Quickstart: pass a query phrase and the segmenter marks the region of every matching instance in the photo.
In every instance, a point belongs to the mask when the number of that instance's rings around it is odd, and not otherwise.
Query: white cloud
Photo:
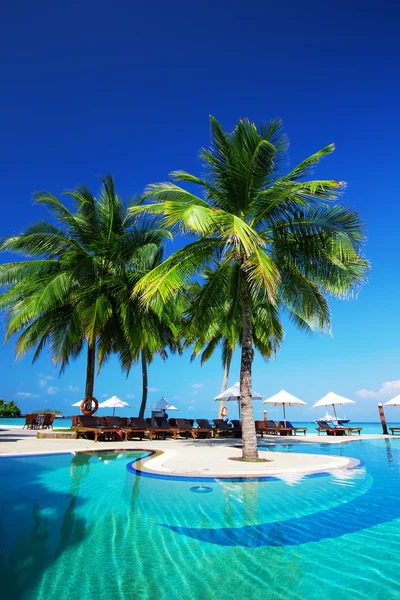
[[[199,392],[197,391],[199,390],[195,390],[194,392],[193,390],[193,395],[197,396]]]
[[[183,405],[189,405],[194,404],[196,403],[196,399],[190,399],[192,400],[187,400],[182,402]]]
[[[108,393],[104,393],[99,396],[102,398],[108,398],[109,396],[109,394]]]
[[[47,387],[49,381],[55,380],[55,377],[51,375],[45,375],[42,373],[40,373],[39,376],[40,380],[39,383],[39,387],[42,388],[46,388],[46,385]]]
[[[148,392],[159,392],[160,390],[159,388],[153,387],[149,387],[148,390]]]
[[[380,400],[384,400],[389,399],[395,396],[400,393],[400,380],[393,380],[391,381],[387,381],[382,384],[381,388],[376,391],[372,390],[362,389],[357,391],[356,394],[359,398],[366,399],[372,398]]]
[[[66,388],[71,392],[77,392],[79,391],[79,387],[78,386],[74,386],[70,385]]]
[[[193,411],[196,410],[194,406],[189,406],[188,409],[189,410]]]
[[[201,383],[196,383],[192,384],[192,387],[195,389],[199,389],[203,387],[203,384]]]
[[[133,399],[136,397],[132,394],[126,394],[126,398],[129,399]]]
[[[181,398],[178,396],[173,396],[173,400],[178,400]]]
[[[47,389],[47,393],[50,395],[56,395],[59,390],[59,388],[55,386],[49,386]]]
[[[40,397],[39,395],[34,393],[28,392],[17,392],[16,395],[22,398],[36,398]]]

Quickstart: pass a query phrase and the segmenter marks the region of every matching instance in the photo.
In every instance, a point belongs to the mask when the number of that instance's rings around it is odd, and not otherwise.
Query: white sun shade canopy
[[[72,405],[74,407],[79,407],[81,404],[82,400],[81,400],[77,402]]]
[[[159,401],[153,404],[148,407],[151,411],[160,411],[164,410],[168,411],[176,411],[179,409],[174,406],[168,402],[162,397]]]
[[[284,406],[282,405],[291,406],[295,406],[306,405],[306,402],[301,400],[289,393],[285,390],[281,390],[281,391],[267,399],[263,401],[263,404],[268,404],[276,406]]]
[[[235,384],[214,398],[215,401],[236,401],[240,400],[240,382],[236,382]],[[252,400],[262,400],[262,396],[256,392],[252,392]]]
[[[328,406],[337,405],[354,404],[355,401],[346,398],[332,392],[330,392],[320,400],[313,405],[313,408],[323,407]]]
[[[112,396],[112,397],[105,401],[99,404],[99,408],[129,408],[130,406],[128,403],[122,400],[117,396]]]
[[[400,394],[399,394],[389,401],[385,403],[385,406],[400,406]]]

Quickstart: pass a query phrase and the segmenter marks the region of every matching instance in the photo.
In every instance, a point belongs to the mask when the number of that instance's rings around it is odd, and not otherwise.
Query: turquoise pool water
[[[268,445],[272,459],[275,451],[339,454],[362,459],[361,467],[317,476],[242,482],[214,480],[202,482],[169,480],[136,475],[128,465],[148,452],[115,452],[8,458],[0,458],[0,587],[2,596],[8,600],[183,599],[295,599],[400,598],[398,567],[400,555],[400,439],[346,442],[340,445],[289,443]],[[204,485],[212,490],[208,493],[197,493],[190,488]]]

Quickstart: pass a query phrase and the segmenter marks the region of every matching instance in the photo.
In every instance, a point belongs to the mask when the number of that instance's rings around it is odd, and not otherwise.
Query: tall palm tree
[[[103,332],[98,348],[98,370],[113,353],[118,354],[121,366],[124,371],[128,375],[133,365],[140,361],[142,373],[142,395],[139,416],[143,418],[147,403],[148,389],[148,366],[157,354],[165,361],[168,355],[167,350],[174,352],[180,348],[180,333],[181,315],[180,302],[169,302],[158,310],[151,309],[145,310],[137,298],[132,296],[132,289],[142,276],[160,263],[163,253],[163,247],[156,247],[152,248],[148,245],[141,245],[144,250],[135,264],[127,265],[126,272],[118,278],[117,285],[112,287],[112,295],[115,300],[114,316],[116,324],[110,323],[107,332]],[[147,223],[141,232],[145,236],[151,235],[154,242],[154,229]],[[122,331],[122,337],[115,336],[116,331]]]
[[[203,318],[205,324],[211,323],[216,294],[233,265],[237,270],[237,290],[235,297],[240,306],[242,319],[240,383],[244,460],[257,460],[258,456],[252,403],[253,321],[277,319],[280,305],[291,307],[291,319],[303,326],[297,314],[301,310],[310,321],[329,322],[329,309],[326,295],[345,297],[363,283],[368,265],[360,254],[364,239],[363,227],[357,213],[337,203],[337,196],[344,186],[343,182],[335,180],[302,180],[320,160],[334,150],[332,143],[303,161],[286,175],[282,173],[282,162],[287,150],[287,138],[282,134],[281,122],[277,120],[258,126],[246,120],[240,120],[232,133],[226,133],[218,122],[211,116],[211,147],[200,152],[207,173],[201,178],[182,171],[171,173],[173,179],[200,186],[204,192],[202,198],[171,182],[150,185],[146,191],[147,204],[130,209],[136,214],[141,211],[162,217],[165,225],[197,237],[140,280],[135,291],[147,305],[167,300],[180,291],[191,277],[209,265],[214,268],[213,283],[204,306]],[[264,308],[255,315],[255,301],[261,296]]]
[[[186,313],[186,319],[183,332],[187,345],[193,345],[192,360],[201,352],[201,364],[203,365],[210,359],[217,347],[221,347],[221,354],[223,370],[221,393],[226,390],[230,371],[232,358],[237,345],[240,345],[242,336],[242,324],[240,304],[237,300],[238,278],[238,271],[234,264],[219,288],[210,292],[213,299],[212,313],[210,320],[206,325],[204,321],[204,312],[205,306],[209,308],[210,289],[213,285],[213,269],[205,268],[203,275],[204,281],[203,285],[197,282],[190,285],[188,289],[190,300],[189,308]],[[279,348],[283,338],[283,329],[279,320],[273,314],[270,321],[254,318],[258,312],[263,310],[263,300],[260,296],[260,303],[253,315],[253,336],[254,346],[267,361],[274,356]],[[219,409],[219,418],[224,403],[221,401]]]
[[[107,176],[102,181],[102,189],[98,198],[94,198],[88,189],[82,186],[69,193],[74,205],[72,212],[59,200],[47,192],[36,195],[36,203],[46,206],[56,219],[57,227],[42,221],[31,227],[25,233],[5,239],[0,250],[23,253],[29,260],[0,266],[0,285],[10,286],[0,297],[0,308],[8,310],[7,339],[19,333],[16,349],[16,358],[35,347],[34,362],[38,357],[47,344],[54,361],[64,369],[71,359],[79,355],[87,342],[87,361],[85,395],[93,398],[96,354],[100,365],[112,339],[112,349],[118,352],[122,363],[130,360],[138,346],[137,323],[143,320],[143,308],[130,300],[130,291],[145,271],[142,265],[159,253],[162,240],[170,236],[169,232],[156,227],[153,222],[147,226],[139,226],[136,217],[126,212],[126,208],[116,193],[112,176]],[[121,306],[119,302],[127,285],[126,299],[130,302]]]

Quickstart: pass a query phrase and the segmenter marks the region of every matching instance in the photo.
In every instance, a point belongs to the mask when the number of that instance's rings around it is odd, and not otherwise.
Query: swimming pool
[[[135,474],[126,465],[149,452],[110,452],[10,458],[0,459],[0,582],[3,598],[15,600],[167,599],[192,600],[213,598],[290,599],[400,598],[398,563],[400,556],[400,440],[372,440],[331,445],[294,443],[272,444],[270,450],[334,454],[359,458],[362,462],[360,467],[316,476],[241,482],[214,480],[200,484],[211,489],[210,493],[196,493],[199,483],[145,477]]]

